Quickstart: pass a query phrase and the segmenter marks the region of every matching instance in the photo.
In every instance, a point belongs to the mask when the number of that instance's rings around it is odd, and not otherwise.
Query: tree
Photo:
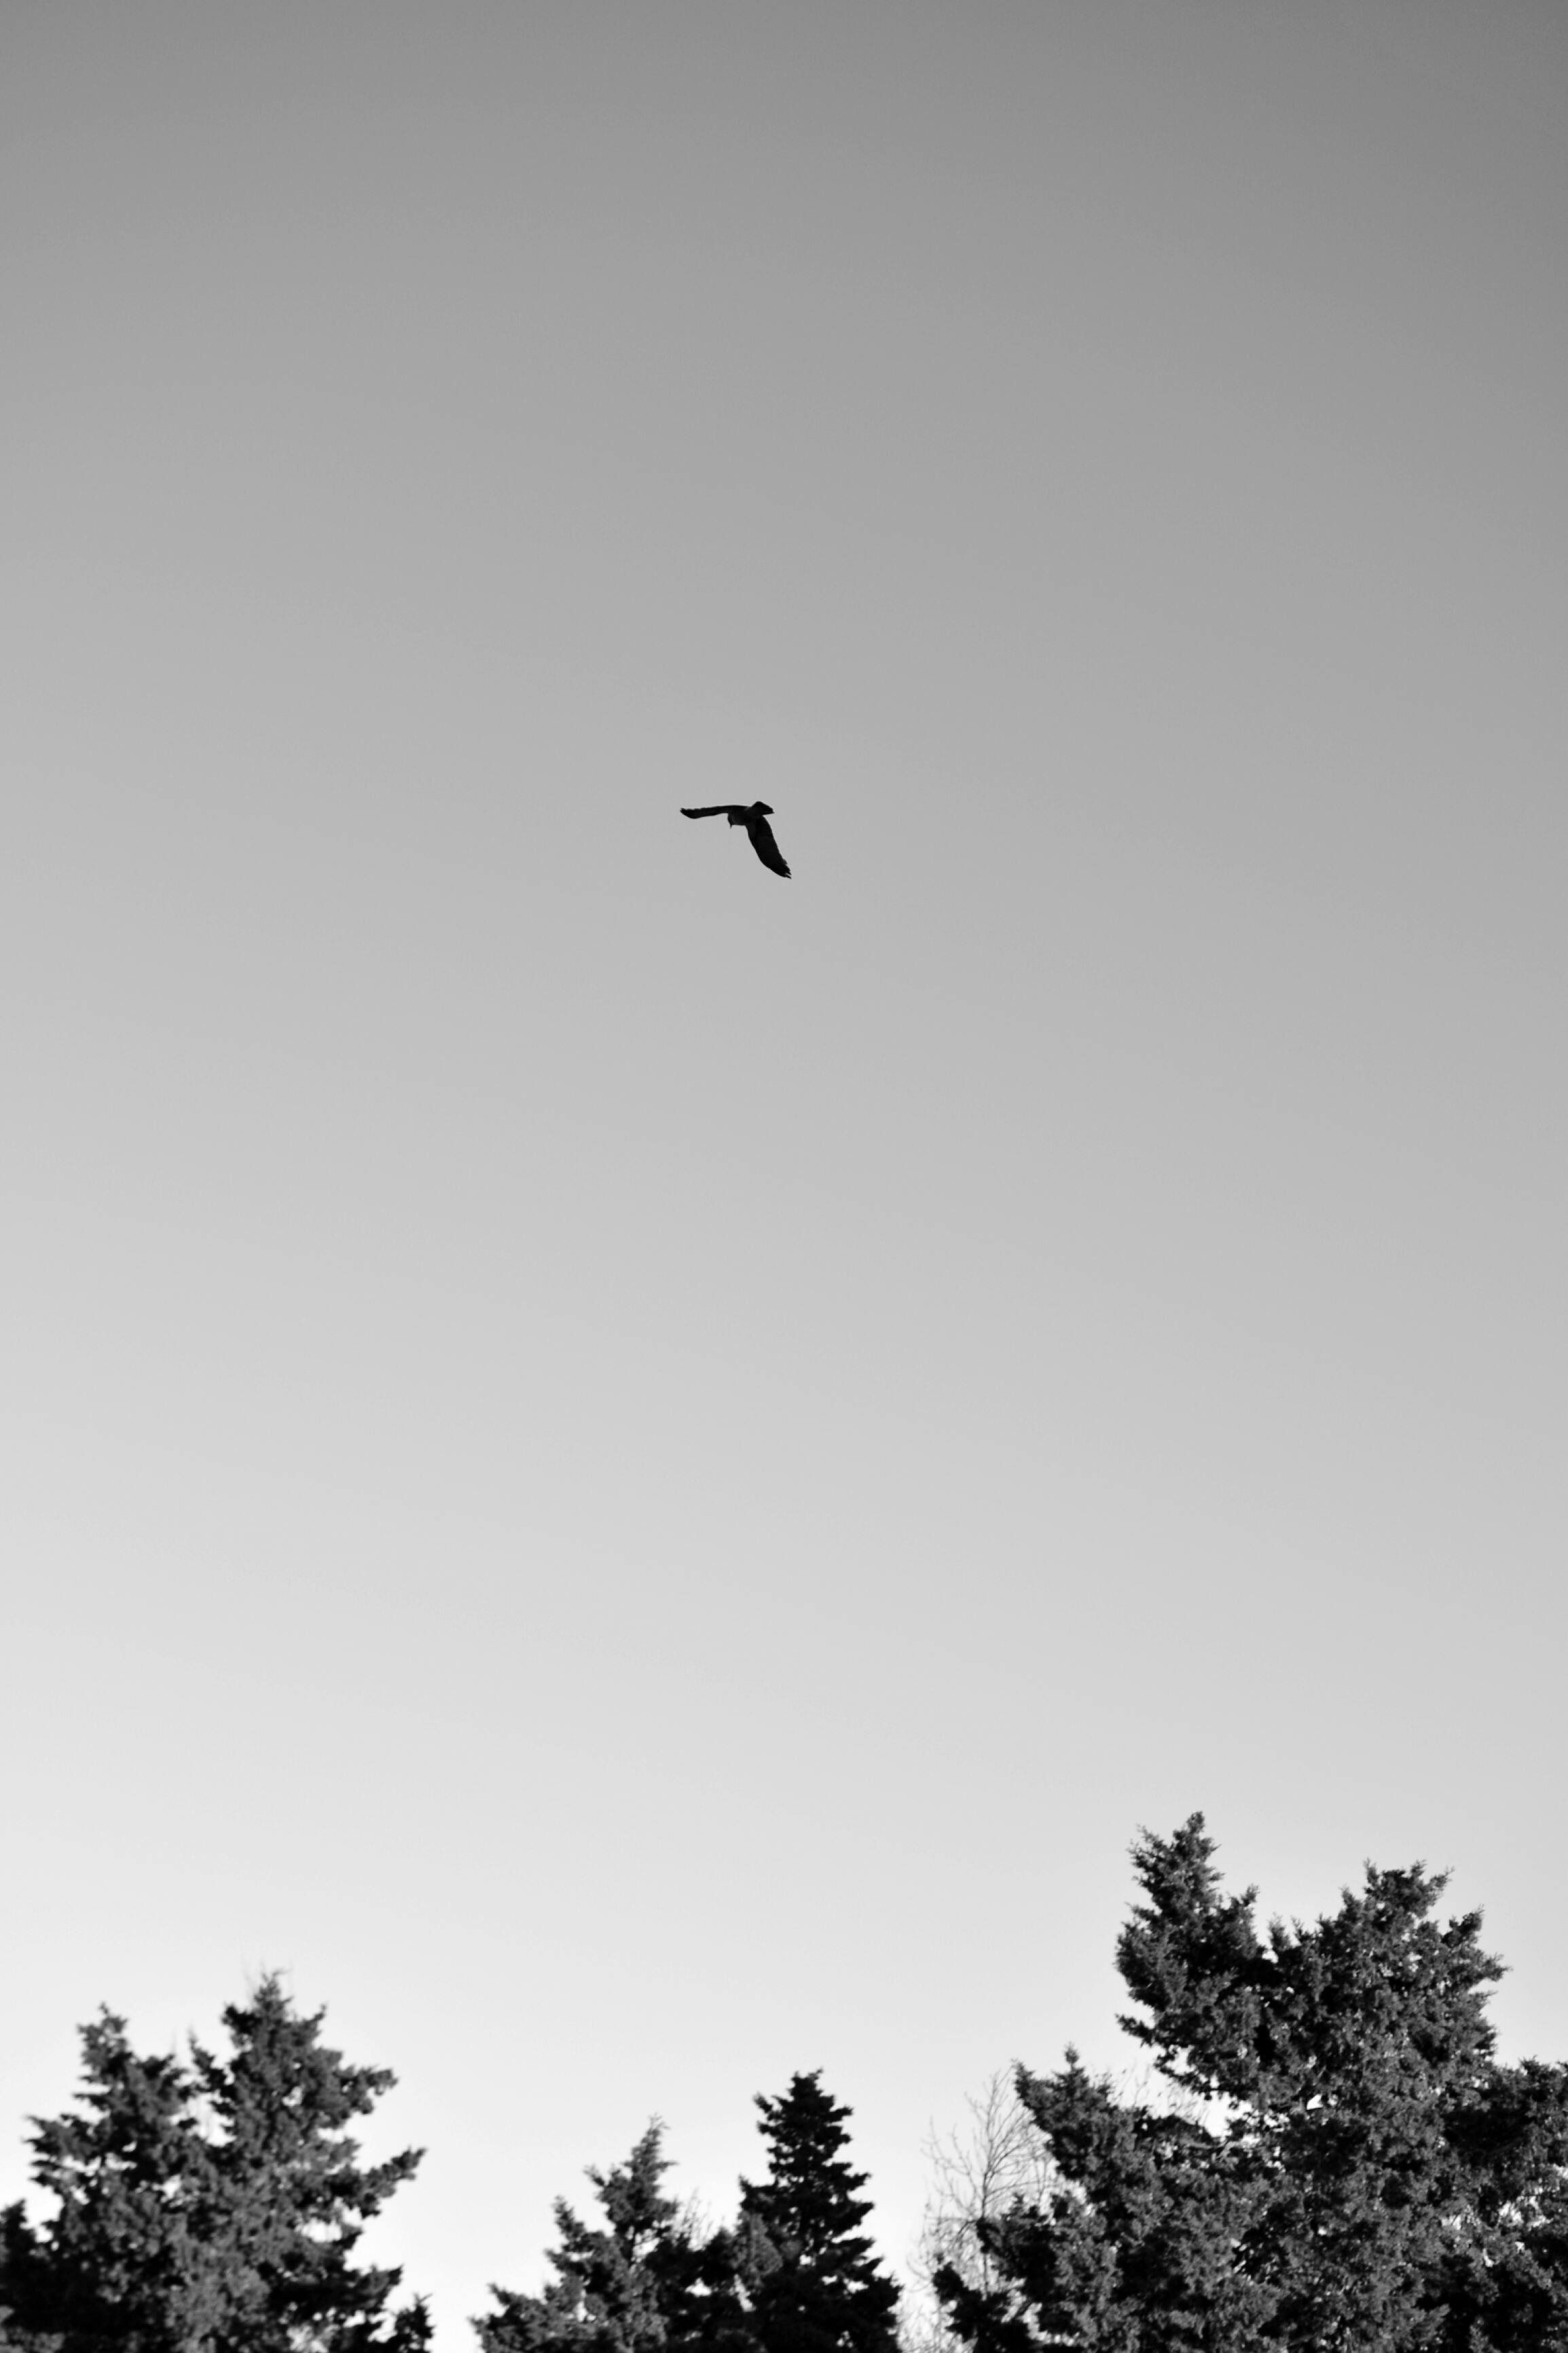
[[[1141,1838],[1133,1860],[1145,1895],[1118,1941],[1120,1972],[1142,2014],[1121,2021],[1151,2052],[1157,2074],[1188,2104],[1185,2114],[1117,2100],[1110,2079],[1089,2077],[1071,2050],[1057,2075],[1016,2081],[1059,2179],[1044,2198],[978,2226],[1002,2282],[986,2287],[949,2266],[939,2283],[957,2333],[979,2353],[1016,2353],[1041,2343],[1145,2353],[1178,2348],[1379,2348],[1379,2353],[1560,2353],[1568,2344],[1568,2071],[1534,2062],[1499,2065],[1484,2001],[1500,1967],[1479,1947],[1479,1914],[1439,1925],[1432,1916],[1447,1881],[1423,1870],[1366,1871],[1364,1889],[1310,1928],[1274,1922],[1261,1938],[1253,1921],[1256,1890],[1224,1895],[1201,1814],[1168,1839]]]
[[[207,2187],[206,2154],[192,2116],[190,2074],[174,2056],[140,2059],[125,2040],[125,2021],[106,2010],[81,2032],[86,2113],[33,2124],[34,2179],[58,2200],[58,2211],[46,2230],[34,2231],[18,2202],[0,2221],[0,2303],[19,2342],[36,2341],[39,2332],[74,2349],[121,2344],[133,2348],[195,2344],[208,2295],[195,2224],[198,2183]]]
[[[588,2168],[607,2228],[591,2229],[561,2200],[554,2208],[560,2243],[547,2257],[556,2274],[538,2297],[491,2286],[500,2309],[475,2323],[485,2353],[674,2353],[746,2341],[731,2238],[722,2232],[702,2238],[689,2214],[661,2187],[669,2162],[662,2154],[662,2125],[655,2119],[634,2148],[626,2163],[606,2174]]]
[[[429,2342],[423,2305],[389,2309],[399,2272],[353,2262],[363,2227],[420,2161],[414,2150],[366,2169],[343,2126],[369,2111],[395,2080],[389,2071],[352,2067],[319,2040],[322,2015],[298,2016],[275,1978],[265,1978],[249,2006],[225,2010],[231,2055],[223,2062],[193,2042],[189,2067],[172,2055],[143,2059],[130,2048],[123,2020],[106,2011],[82,2032],[84,2084],[79,2111],[34,2125],[35,2180],[58,2202],[49,2221],[34,2226],[19,2203],[5,2214],[0,2249],[0,2305],[22,2344],[57,2343],[63,2353],[416,2353]]]
[[[898,2284],[881,2271],[859,2226],[871,2211],[870,2202],[857,2196],[868,2177],[852,2170],[840,2153],[847,2144],[847,2108],[831,2101],[816,2072],[794,2076],[787,2093],[776,2099],[759,2094],[760,2129],[769,2147],[769,2179],[760,2184],[742,2182],[739,2260],[760,2353],[894,2353]]]
[[[1054,2170],[1045,2146],[1008,2071],[994,2072],[979,2094],[968,2098],[968,2126],[928,2140],[926,2151],[933,2174],[914,2258],[915,2290],[901,2318],[900,2336],[905,2353],[946,2353],[953,2339],[934,2286],[938,2274],[952,2274],[969,2287],[989,2292],[1002,2284],[996,2258],[981,2234],[981,2225],[999,2219],[1017,2204],[1037,2207],[1053,2183]]]

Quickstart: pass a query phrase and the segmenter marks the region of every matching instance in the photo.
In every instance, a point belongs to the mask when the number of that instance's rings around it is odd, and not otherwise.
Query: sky
[[[908,2258],[939,2132],[998,2066],[1126,2063],[1113,1960],[1135,1834],[1205,1811],[1229,1881],[1311,1919],[1372,1862],[1442,1867],[1510,1969],[1493,2003],[1504,2056],[1568,2057],[1562,1684],[1568,1306],[1564,698],[1568,611],[1568,15],[1549,0],[778,0],[223,5],[13,0],[0,23],[0,1296],[3,1613],[0,2200],[26,2188],[25,2118],[69,2102],[79,2024],[109,2003],[140,2048],[168,2048],[274,1968],[354,2061],[397,2070],[369,2145],[429,2151],[367,2243],[433,2298],[441,2353],[459,2353],[489,2281],[538,2287],[551,2207],[662,2116],[678,2187],[721,2213],[763,2156],[752,2098],[813,2067],[849,2107],[888,2258]],[[681,804],[767,800],[793,880]]]

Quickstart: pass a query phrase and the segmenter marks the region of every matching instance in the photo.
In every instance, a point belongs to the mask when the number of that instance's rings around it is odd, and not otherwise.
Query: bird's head
[[[766,817],[774,813],[771,806],[759,800],[752,805],[752,814]]]

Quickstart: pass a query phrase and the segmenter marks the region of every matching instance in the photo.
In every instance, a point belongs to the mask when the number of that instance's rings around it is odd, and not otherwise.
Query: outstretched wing
[[[781,852],[767,819],[764,816],[753,813],[747,819],[747,832],[758,857],[766,867],[787,880],[791,871]]]
[[[743,805],[725,804],[701,807],[682,807],[681,813],[691,819],[721,815],[731,815]]]

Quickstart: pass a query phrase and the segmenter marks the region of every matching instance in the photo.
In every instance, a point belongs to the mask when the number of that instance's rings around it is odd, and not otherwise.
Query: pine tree
[[[0,2225],[0,2306],[7,2308],[9,2327],[23,2343],[43,2331],[76,2353],[120,2344],[134,2349],[200,2344],[202,2321],[211,2304],[211,2280],[198,2220],[210,2197],[212,2176],[208,2156],[192,2115],[192,2075],[174,2056],[140,2058],[126,2041],[125,2021],[107,2010],[81,2031],[84,2087],[80,2112],[37,2123],[30,2137],[37,2184],[58,2200],[58,2212],[43,2232],[31,2229],[21,2202],[7,2210]]]
[[[197,2086],[219,2129],[212,2152],[231,2255],[227,2274],[231,2327],[239,2324],[253,2353],[289,2353],[302,2346],[351,2353],[373,2347],[416,2348],[428,2335],[422,2306],[390,2316],[386,2306],[401,2278],[395,2268],[358,2266],[352,2259],[364,2226],[418,2167],[421,2152],[405,2151],[371,2168],[358,2165],[358,2147],[343,2127],[369,2112],[396,2080],[388,2070],[353,2067],[319,2040],[323,2013],[299,2017],[274,1978],[268,1978],[248,2008],[232,2006],[223,2013],[234,2049],[226,2066],[194,2046]]]
[[[847,2107],[834,2104],[816,2072],[794,2076],[787,2093],[776,2099],[759,2094],[760,2130],[768,2145],[769,2178],[760,2185],[742,2180],[738,2260],[748,2291],[752,2329],[762,2353],[893,2353],[899,2288],[882,2271],[859,2227],[870,2211],[870,2201],[856,2196],[868,2179],[845,2161]]]
[[[957,2333],[982,2353],[1016,2353],[1042,2342],[1136,2353],[1202,2347],[1395,2353],[1558,2353],[1568,2347],[1568,2071],[1531,2062],[1509,2069],[1496,2063],[1485,1991],[1501,1969],[1479,1946],[1479,1914],[1439,1926],[1432,1916],[1447,1882],[1422,1870],[1367,1871],[1364,1889],[1313,1927],[1254,1925],[1255,1891],[1225,1896],[1202,1817],[1195,1815],[1168,1841],[1145,1836],[1133,1852],[1144,1895],[1118,1943],[1119,1969],[1141,2013],[1121,2022],[1151,2050],[1157,2073],[1188,2114],[1118,2102],[1109,2079],[1089,2077],[1070,2050],[1063,2071],[1042,2079],[1020,2070],[1017,2085],[1060,2178],[1042,2202],[982,2226],[1005,2284],[979,2289],[950,2272],[940,2283]]]
[[[562,2200],[554,2207],[560,2245],[547,2255],[556,2275],[537,2297],[492,2285],[498,2309],[475,2322],[485,2353],[668,2353],[744,2344],[744,2330],[731,2239],[721,2232],[703,2240],[661,2184],[669,2162],[662,2154],[662,2126],[656,2119],[637,2144],[626,2164],[606,2174],[588,2168],[607,2227],[592,2229]]]
[[[429,2340],[422,2306],[388,2309],[399,2274],[353,2263],[362,2228],[419,2163],[413,2150],[365,2169],[343,2126],[370,2110],[394,2080],[388,2071],[353,2068],[319,2041],[321,2015],[298,2016],[274,1978],[265,1979],[251,2005],[224,2011],[232,2048],[226,2063],[194,2043],[188,2068],[175,2057],[140,2058],[127,2043],[124,2021],[106,2012],[82,2033],[85,2086],[79,2111],[35,2126],[35,2179],[59,2202],[48,2222],[34,2227],[19,2205],[5,2214],[0,2253],[0,2304],[21,2341],[57,2340],[62,2353],[417,2353]]]

